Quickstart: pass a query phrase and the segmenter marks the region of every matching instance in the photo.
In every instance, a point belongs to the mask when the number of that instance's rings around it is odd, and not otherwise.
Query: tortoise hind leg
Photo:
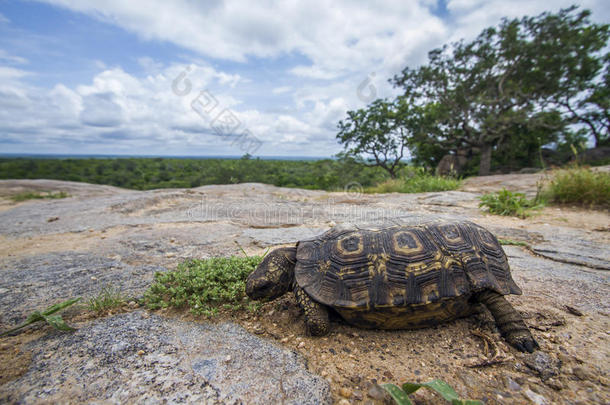
[[[478,294],[476,298],[488,308],[495,320],[498,328],[501,334],[506,340],[509,343],[520,351],[531,353],[540,346],[533,337],[522,318],[512,305],[500,294],[494,291],[487,290]]]
[[[311,298],[302,288],[297,285],[294,290],[295,296],[298,303],[305,313],[307,333],[314,336],[319,336],[326,335],[329,331],[330,327],[329,322],[329,316],[327,308],[325,306],[314,301]]]

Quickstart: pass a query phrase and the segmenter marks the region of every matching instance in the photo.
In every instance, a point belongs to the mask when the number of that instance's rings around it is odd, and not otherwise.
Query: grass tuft
[[[173,307],[178,308],[189,308],[193,314],[211,316],[217,314],[219,309],[237,310],[242,309],[256,310],[256,305],[251,305],[245,293],[245,283],[248,276],[262,260],[260,256],[242,257],[233,257],[225,258],[221,257],[200,260],[194,259],[181,263],[175,271],[155,273],[155,281],[147,291],[144,296],[145,303],[149,309],[157,309]]]
[[[120,307],[126,303],[126,299],[119,290],[114,288],[110,286],[104,286],[96,297],[90,298],[88,302],[88,308],[93,311],[100,313],[104,312],[111,309]]]
[[[498,240],[501,245],[505,245],[522,246],[529,246],[527,242],[514,240],[510,239],[501,239],[499,238]]]
[[[480,197],[481,201],[479,205],[480,208],[486,208],[488,212],[496,215],[513,216],[525,218],[531,215],[533,210],[537,210],[544,207],[544,203],[539,199],[529,199],[522,193],[514,192],[504,189],[503,190],[493,193],[486,194]]]
[[[571,168],[556,170],[552,178],[544,191],[544,197],[553,203],[566,204],[573,204],[585,206],[596,206],[606,208],[610,208],[610,173],[605,172],[593,171],[589,168],[575,166]]]
[[[59,191],[61,192],[53,193],[50,192],[46,193],[24,192],[10,196],[9,198],[15,202],[20,202],[33,199],[60,199],[69,197],[69,194],[63,191]]]

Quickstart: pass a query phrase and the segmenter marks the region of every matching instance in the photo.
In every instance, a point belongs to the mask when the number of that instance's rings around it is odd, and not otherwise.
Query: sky
[[[372,99],[398,94],[387,80],[407,66],[415,67],[426,62],[428,51],[458,39],[473,39],[483,28],[498,24],[502,17],[520,17],[569,7],[575,0],[538,1],[534,0],[502,0],[302,1],[86,0],[0,1],[0,153],[148,155],[239,156],[248,153],[257,156],[330,156],[342,150],[336,139],[337,123],[346,116],[346,111],[365,107]],[[605,0],[582,0],[579,6],[592,10],[594,22],[610,22],[610,9]]]

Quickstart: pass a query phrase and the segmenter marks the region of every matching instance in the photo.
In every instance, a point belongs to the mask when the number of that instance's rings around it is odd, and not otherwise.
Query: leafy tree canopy
[[[338,123],[339,131],[337,138],[345,147],[343,156],[350,156],[358,158],[361,163],[371,166],[378,166],[388,172],[391,178],[395,178],[400,167],[401,160],[405,155],[409,139],[417,132],[418,118],[418,107],[410,103],[404,98],[398,98],[393,101],[378,99],[371,103],[367,108],[354,111],[348,111],[348,118]]]

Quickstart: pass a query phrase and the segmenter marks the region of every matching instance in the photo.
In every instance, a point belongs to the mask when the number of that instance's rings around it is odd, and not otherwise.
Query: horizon
[[[142,154],[138,155],[128,154],[73,154],[51,153],[17,153],[0,153],[0,158],[48,158],[52,159],[69,158],[145,158],[189,159],[239,159],[243,158],[245,154],[241,155],[154,155]],[[274,160],[313,160],[336,159],[336,156],[309,156],[287,155],[250,155],[249,159]]]

